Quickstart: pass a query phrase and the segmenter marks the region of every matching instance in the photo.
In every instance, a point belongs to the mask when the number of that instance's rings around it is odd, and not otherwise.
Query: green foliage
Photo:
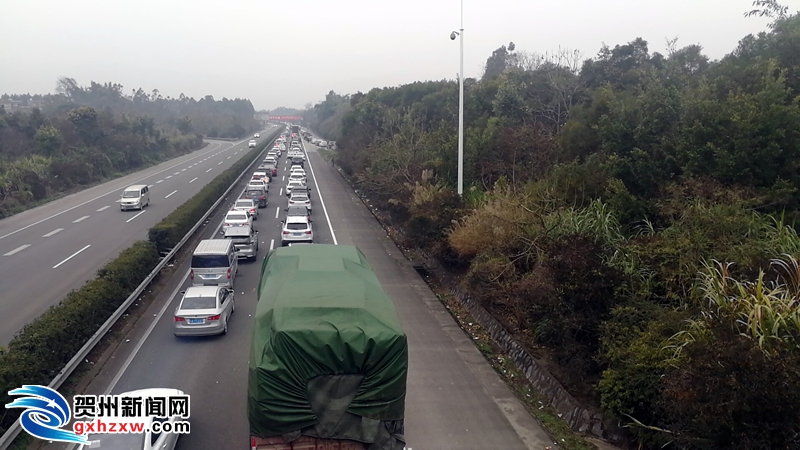
[[[709,61],[698,44],[679,48],[673,39],[666,54],[652,53],[642,38],[602,50],[581,65],[566,52],[552,56],[530,55],[500,47],[488,60],[483,80],[465,80],[464,199],[452,195],[456,184],[458,85],[452,81],[420,82],[345,96],[332,93],[310,113],[311,125],[336,130],[338,162],[377,207],[384,208],[409,245],[422,247],[461,272],[471,293],[521,340],[539,350],[558,379],[582,400],[596,403],[618,418],[643,448],[708,449],[798,448],[800,414],[797,341],[800,337],[800,305],[796,288],[800,239],[795,230],[800,214],[800,51],[800,15],[789,16],[777,2],[758,2],[754,5],[775,19],[769,32],[743,38],[736,49],[720,61]],[[778,256],[782,254],[783,277],[771,282]]]

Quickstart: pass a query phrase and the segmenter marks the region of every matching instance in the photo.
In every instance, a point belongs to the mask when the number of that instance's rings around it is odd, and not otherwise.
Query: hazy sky
[[[459,61],[458,41],[449,40],[450,31],[459,28],[460,0],[282,0],[0,0],[0,93],[53,93],[58,76],[74,77],[82,86],[92,81],[122,83],[126,93],[137,87],[175,97],[182,93],[197,98],[211,93],[216,99],[242,97],[251,99],[257,110],[284,106],[297,107],[322,100],[327,92],[350,93],[422,80],[455,79]],[[478,77],[491,51],[513,40],[518,50],[543,53],[561,48],[579,49],[586,58],[594,56],[604,42],[613,47],[641,37],[649,42],[651,51],[665,51],[665,38],[679,37],[678,45],[701,44],[709,57],[717,60],[732,50],[743,36],[765,30],[768,19],[743,17],[743,13],[751,8],[752,0],[464,0],[465,53],[465,76]],[[800,9],[800,0],[778,0],[793,12]]]

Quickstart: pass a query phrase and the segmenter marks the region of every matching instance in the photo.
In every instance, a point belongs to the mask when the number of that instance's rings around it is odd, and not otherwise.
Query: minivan
[[[149,206],[150,192],[147,185],[132,185],[125,189],[121,195],[120,204],[120,210],[123,211],[130,209],[137,209],[142,210],[145,206]]]
[[[203,286],[214,285],[230,287],[234,287],[234,280],[238,270],[238,255],[233,241],[229,239],[208,239],[200,241],[192,256],[190,275],[193,286]]]

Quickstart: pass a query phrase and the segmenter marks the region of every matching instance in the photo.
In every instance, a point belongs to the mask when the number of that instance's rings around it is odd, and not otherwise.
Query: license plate
[[[199,318],[197,319],[190,319],[192,318],[188,319],[188,323],[191,324],[202,324],[204,319]]]
[[[296,237],[298,237],[302,236],[302,233],[293,233],[292,235]]]

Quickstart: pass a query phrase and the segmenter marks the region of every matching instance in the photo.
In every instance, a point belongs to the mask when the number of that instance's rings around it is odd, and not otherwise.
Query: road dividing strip
[[[279,196],[282,195],[283,195],[283,188],[280,188]]]
[[[4,254],[3,256],[11,256],[31,246],[30,244],[26,244]]]
[[[111,207],[109,206],[111,205],[108,205],[104,206],[96,210],[97,212],[101,212]]]
[[[207,173],[211,171],[212,169],[213,168],[209,168],[206,172]]]
[[[73,254],[54,266],[53,265],[53,269],[55,269],[59,267],[79,254],[90,247],[92,245],[86,245],[86,246],[74,253]]]
[[[78,223],[90,217],[91,216],[87,215],[73,221],[73,223]]]
[[[173,191],[169,194],[166,196],[165,195],[165,199],[169,198],[170,197],[176,193],[178,191],[176,190]]]
[[[271,239],[270,246],[270,251],[272,251],[274,247],[274,239]]]
[[[220,165],[224,162],[221,161],[217,164]]]
[[[127,220],[126,219],[126,223],[128,223],[135,219],[147,211],[143,210],[141,211],[132,217]]]
[[[42,237],[47,238],[52,236],[64,230],[64,228],[58,228],[54,230],[42,236]]]
[[[155,183],[158,184],[159,184],[163,182],[165,180],[161,179],[163,180],[159,180]]]
[[[275,218],[277,219],[279,215],[280,207],[276,207],[276,211]]]
[[[197,177],[193,178],[193,179],[188,182],[191,183],[197,180],[199,178]]]
[[[188,169],[185,168],[180,171],[183,172],[184,172]]]
[[[164,178],[168,179],[172,178],[172,175],[168,176]]]
[[[229,156],[225,159],[231,159],[231,156]]]

